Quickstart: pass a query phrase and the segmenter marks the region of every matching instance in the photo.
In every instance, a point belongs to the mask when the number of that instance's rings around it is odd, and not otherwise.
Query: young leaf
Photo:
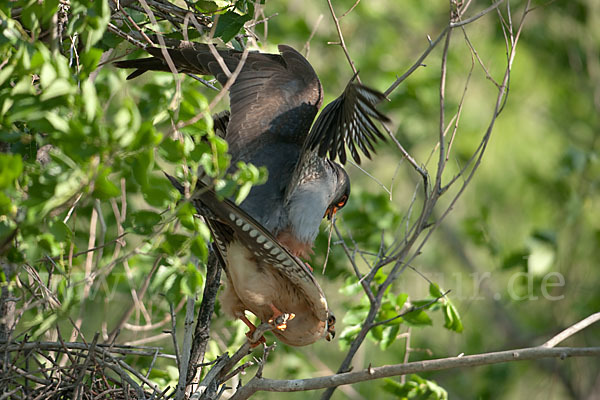
[[[246,22],[252,19],[252,16],[247,14],[243,15],[238,14],[232,11],[227,11],[227,12],[219,16],[218,24],[215,30],[215,37],[219,37],[225,42],[229,42],[242,28]]]

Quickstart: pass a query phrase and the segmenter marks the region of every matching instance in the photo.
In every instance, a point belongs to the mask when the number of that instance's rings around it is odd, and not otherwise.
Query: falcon
[[[227,200],[219,203],[206,186],[194,203],[208,219],[227,276],[228,286],[221,301],[225,309],[252,328],[244,313],[247,309],[264,321],[272,321],[278,328],[275,332],[283,342],[297,346],[309,344],[331,332],[332,319],[321,290],[308,266],[298,259],[309,257],[322,217],[330,218],[347,203],[350,191],[348,176],[342,166],[334,161],[346,162],[346,145],[354,161],[360,163],[359,150],[370,158],[376,140],[386,140],[373,120],[384,122],[389,120],[374,107],[385,98],[383,94],[351,80],[341,96],[326,106],[313,124],[315,117],[323,102],[322,86],[313,68],[303,56],[291,47],[279,45],[280,54],[249,52],[239,74],[230,88],[230,114],[225,114],[218,124],[225,129],[233,166],[241,161],[268,168],[268,181],[263,185],[254,186],[239,208]],[[206,44],[179,42],[175,48],[166,49],[178,72],[215,76],[223,86],[228,82],[228,74],[222,66],[233,72],[242,60],[242,51],[218,48],[216,58]],[[115,62],[118,67],[137,69],[127,77],[131,79],[149,70],[170,71],[160,48],[147,48],[151,58]],[[294,298],[286,304],[281,302]]]
[[[335,335],[335,317],[329,308],[323,291],[306,264],[288,251],[285,247],[254,219],[228,199],[219,199],[213,190],[200,180],[192,201],[199,213],[204,216],[213,236],[219,262],[225,267],[228,283],[221,297],[221,306],[231,315],[242,320],[250,329],[246,335],[251,339],[256,328],[246,316],[245,311],[250,311],[262,321],[266,321],[275,326],[273,333],[284,343],[294,346],[310,345],[322,337],[330,341]],[[175,178],[166,174],[172,184],[183,194],[184,188]],[[265,340],[261,337],[258,343]]]

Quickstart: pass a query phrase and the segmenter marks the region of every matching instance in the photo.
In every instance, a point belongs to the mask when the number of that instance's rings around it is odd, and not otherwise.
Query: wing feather
[[[379,140],[386,141],[385,137],[373,120],[379,121],[380,123],[389,122],[388,118],[382,113],[376,109],[376,105],[385,98],[383,94],[360,84],[351,81],[346,88],[342,95],[326,106],[321,113],[313,126],[305,144],[305,149],[309,151],[316,149],[318,156],[323,157],[329,153],[329,157],[334,161],[337,156],[343,165],[346,161],[346,155],[345,146],[349,149],[351,156],[357,163],[361,162],[358,148],[369,159],[374,151],[374,143]]]
[[[206,218],[221,259],[225,260],[227,244],[236,238],[259,259],[271,265],[275,268],[301,291],[305,294],[306,300],[312,304],[315,314],[319,316],[325,321],[329,312],[325,296],[313,274],[302,261],[293,255],[274,238],[270,232],[264,228],[248,214],[228,199],[219,200],[215,193],[204,182],[200,181],[193,197],[193,202],[198,212]],[[182,191],[184,187],[173,177],[165,174],[174,186]]]

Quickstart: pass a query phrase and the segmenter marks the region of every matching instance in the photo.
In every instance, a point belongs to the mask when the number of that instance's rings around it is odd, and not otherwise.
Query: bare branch
[[[134,300],[128,309],[125,310],[118,322],[109,335],[107,342],[110,343],[114,341],[120,330],[123,326],[128,320],[135,309],[136,305],[136,298],[137,302],[141,301],[143,298],[149,285],[150,281],[158,267],[163,256],[159,256],[155,260],[151,270],[146,277],[140,288],[140,292],[133,297]]]
[[[545,358],[559,358],[563,360],[570,357],[600,357],[600,347],[570,348],[572,347],[558,348],[535,347],[472,355],[453,357],[368,368],[360,371],[341,373],[317,378],[290,380],[277,380],[262,378],[255,378],[238,390],[231,399],[240,400],[246,399],[256,392],[261,391],[284,392],[292,392],[314,390],[367,381],[395,376],[432,371],[437,371],[519,361],[535,360]]]
[[[451,290],[447,290],[447,291],[443,293],[439,296],[424,304],[420,306],[412,306],[405,311],[395,316],[385,320],[374,323],[371,327],[374,327],[387,324],[395,320],[413,312],[427,308],[446,296]]]
[[[543,344],[542,347],[550,348],[554,347],[558,344],[580,331],[593,324],[600,320],[600,312],[598,312],[589,316],[575,324],[564,330]]]
[[[221,268],[214,253],[211,251],[207,264],[205,283],[201,304],[198,313],[189,363],[187,381],[190,383],[198,383],[200,379],[201,369],[197,366],[203,362],[205,352],[210,336],[210,325],[216,301],[216,297],[220,286],[220,282]]]
[[[194,314],[195,296],[190,296],[187,301],[187,305],[186,310],[184,326],[184,339],[183,346],[181,351],[182,357],[179,367],[179,378],[175,398],[179,400],[183,399],[186,393],[186,384],[192,345],[192,336],[193,330],[192,328],[194,320]]]
[[[423,65],[423,62],[434,48],[438,45],[441,40],[447,33],[451,29],[469,24],[498,8],[505,0],[499,0],[484,10],[474,16],[459,22],[450,22],[438,36],[434,41],[429,40],[429,46],[411,67],[392,84],[384,93],[387,98],[397,87],[401,83],[419,67]]]
[[[339,22],[339,19],[337,18],[331,2],[331,0],[327,0],[330,11],[337,30],[338,36],[340,41],[339,44],[342,48],[351,67],[354,75],[356,75],[356,78],[360,84],[361,82],[359,75],[358,77],[358,72],[353,61],[350,56],[345,43]]]

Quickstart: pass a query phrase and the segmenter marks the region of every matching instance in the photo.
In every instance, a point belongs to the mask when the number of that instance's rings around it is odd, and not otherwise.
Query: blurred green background
[[[465,330],[461,335],[442,328],[443,316],[433,313],[434,326],[412,328],[410,360],[469,354],[538,345],[564,328],[600,309],[598,262],[600,258],[600,167],[598,157],[600,134],[600,3],[589,1],[534,2],[535,10],[528,16],[513,66],[508,101],[498,120],[482,164],[465,193],[412,265],[446,289],[452,289],[450,296],[462,315]],[[340,21],[346,44],[364,83],[383,91],[406,70],[427,47],[427,34],[433,39],[441,32],[447,19],[446,2],[364,1]],[[518,363],[426,374],[447,390],[450,398],[507,399],[521,398],[552,399],[594,399],[600,396],[600,364],[596,358]],[[269,21],[268,38],[270,43],[287,43],[301,49],[322,15],[310,45],[309,60],[321,77],[327,97],[334,98],[353,74],[340,47],[326,43],[339,41],[325,1],[267,2],[266,15],[280,14]],[[381,227],[391,236],[398,227],[388,223],[393,215],[406,216],[419,177],[407,162],[401,162],[395,149],[381,146],[375,159],[363,167],[393,191],[392,212],[375,215],[361,200],[373,195],[386,199],[389,193],[359,170],[349,167],[353,184],[351,201],[338,220],[338,226],[370,231],[375,237],[368,248],[376,253]],[[390,97],[391,101],[382,107],[391,118],[398,138],[418,163],[425,163],[438,139],[438,92],[441,52],[440,45]],[[470,82],[459,127],[446,179],[472,154],[490,120],[496,89],[477,64]],[[466,34],[493,77],[500,81],[506,62],[505,41],[495,12],[466,27]],[[451,118],[460,99],[472,59],[461,30],[453,31],[448,67],[446,122]],[[405,342],[400,339],[384,351],[368,340],[353,362],[354,368],[402,362]],[[426,297],[428,283],[408,269],[395,285],[396,292],[407,292],[415,299]],[[334,398],[387,398],[378,391],[381,383],[359,384]],[[562,344],[574,346],[597,346],[600,342],[600,327],[591,327]],[[333,2],[338,17],[355,3],[351,0]],[[514,24],[521,19],[523,2],[511,3]],[[328,369],[337,369],[326,343],[328,357],[319,357]],[[356,210],[370,211],[371,219],[359,220]],[[341,308],[356,303],[357,298],[341,298]],[[426,165],[434,174],[438,154]],[[312,347],[304,352],[309,362],[315,359]],[[489,4],[475,1],[472,10]],[[334,250],[335,258],[344,256]]]

